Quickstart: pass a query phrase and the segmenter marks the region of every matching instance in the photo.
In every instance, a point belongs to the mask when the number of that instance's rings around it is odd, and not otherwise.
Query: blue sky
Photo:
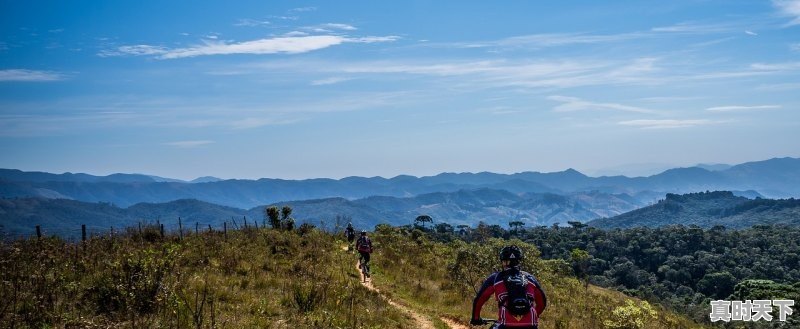
[[[572,1],[568,3],[531,1],[480,2],[474,1],[239,1],[235,2],[165,1],[0,1],[0,167],[55,172],[84,172],[101,175],[118,172],[141,173],[186,179],[208,175],[226,178],[294,178],[362,176],[430,175],[442,172],[481,172],[560,171],[571,167],[589,174],[613,173],[644,174],[659,168],[707,163],[738,163],[800,154],[800,1]]]

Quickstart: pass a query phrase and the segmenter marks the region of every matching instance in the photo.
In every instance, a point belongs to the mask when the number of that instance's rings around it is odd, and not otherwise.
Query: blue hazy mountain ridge
[[[205,183],[222,181],[223,179],[211,176],[202,176],[204,177],[199,177],[190,181],[190,183]]]
[[[697,167],[702,168],[711,171],[719,171],[726,170],[732,167],[731,165],[725,164],[699,164],[694,167]]]
[[[245,216],[251,220],[263,221],[264,208],[272,205],[292,207],[299,223],[308,222],[317,225],[324,223],[332,224],[336,215],[348,216],[358,227],[371,229],[377,224],[407,225],[420,214],[427,214],[439,222],[446,222],[452,225],[473,225],[481,221],[491,224],[506,225],[509,220],[520,220],[529,225],[550,225],[556,222],[565,223],[572,220],[585,221],[610,214],[615,215],[644,206],[628,195],[611,195],[599,192],[577,193],[562,195],[543,193],[514,194],[506,190],[483,189],[428,193],[412,197],[398,197],[376,196],[353,200],[338,197],[310,200],[284,202],[256,207],[246,210],[218,205],[192,199],[185,199],[162,203],[141,203],[125,208],[107,203],[91,203],[71,200],[34,198],[6,199],[0,200],[0,221],[8,232],[15,234],[31,234],[35,225],[40,225],[52,232],[74,232],[82,223],[96,229],[107,230],[112,226],[116,227],[135,226],[138,221],[155,222],[158,218],[170,229],[177,229],[177,218],[181,217],[187,226],[198,222],[203,228],[209,224],[219,229],[224,221],[231,223],[233,217],[241,225]],[[614,211],[607,208],[608,203],[616,204]]]
[[[743,228],[755,225],[770,224],[800,225],[800,200],[794,199],[751,199],[737,195],[728,191],[715,191],[684,194],[667,194],[664,199],[655,204],[608,218],[597,219],[587,222],[591,226],[606,229],[640,227],[658,227],[668,225],[695,225],[706,228],[720,225],[732,228]]]
[[[43,172],[29,172],[13,169],[0,169],[0,178],[6,181],[19,182],[85,182],[90,183],[103,182],[126,183],[149,183],[158,182],[160,177],[137,174],[128,174],[118,173],[105,176],[97,176],[81,173],[71,173],[55,174]]]
[[[138,222],[151,223],[161,220],[169,230],[177,230],[179,217],[185,219],[183,227],[194,229],[196,223],[200,223],[204,229],[209,225],[216,226],[223,221],[233,218],[239,219],[247,215],[247,211],[194,200],[178,200],[166,203],[140,203],[127,208],[121,208],[109,203],[92,203],[63,199],[19,198],[17,199],[0,199],[0,226],[5,233],[13,237],[19,235],[32,235],[36,225],[40,225],[45,235],[56,235],[64,237],[76,237],[81,235],[81,225],[87,225],[88,233],[107,232],[113,227],[118,230],[136,226]]]
[[[724,170],[712,171],[698,167],[672,169],[647,177],[606,176],[589,177],[573,169],[550,173],[528,172],[512,174],[482,173],[444,173],[434,176],[418,177],[403,175],[392,178],[372,177],[349,177],[338,180],[330,179],[285,180],[281,179],[237,180],[224,180],[199,183],[177,182],[156,182],[152,176],[129,174],[118,174],[107,176],[95,176],[84,174],[53,174],[4,169],[0,171],[0,197],[61,197],[90,202],[110,202],[123,207],[142,202],[167,202],[180,199],[196,199],[217,204],[246,209],[283,200],[304,200],[340,197],[354,199],[376,196],[405,197],[436,192],[452,192],[464,189],[488,188],[519,193],[547,193],[562,194],[595,190],[612,194],[649,195],[650,199],[638,198],[642,201],[654,201],[653,195],[662,197],[666,193],[685,193],[710,190],[752,191],[771,198],[800,197],[800,158],[776,158],[769,160],[740,164]]]

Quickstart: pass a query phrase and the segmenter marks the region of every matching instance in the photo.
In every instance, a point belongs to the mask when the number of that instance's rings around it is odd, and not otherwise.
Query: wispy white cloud
[[[303,53],[318,50],[345,43],[367,43],[390,42],[400,38],[393,36],[367,37],[350,37],[331,35],[313,36],[281,37],[268,39],[264,39],[235,43],[229,43],[224,41],[204,40],[204,44],[191,47],[170,49],[162,47],[145,45],[123,46],[111,51],[104,51],[98,54],[100,57],[132,55],[137,56],[155,56],[160,59],[172,59],[212,55],[249,54],[274,54],[278,53],[291,54]]]
[[[368,74],[380,79],[392,75],[419,75],[440,78],[425,80],[434,83],[445,83],[447,88],[465,90],[504,88],[514,88],[529,90],[548,88],[565,88],[583,86],[625,84],[657,84],[663,78],[652,73],[660,71],[652,58],[615,61],[607,60],[538,60],[518,59],[470,61],[463,60],[427,61],[408,60],[337,62],[324,61],[316,62],[288,60],[279,62],[273,61],[250,65],[245,69],[239,70],[242,74],[268,70],[280,70],[313,74],[325,73],[336,76],[343,75],[358,78]]]
[[[108,127],[113,125],[128,126],[136,119],[138,115],[127,112],[100,111],[92,113],[52,114],[48,115],[14,114],[0,115],[0,136],[11,137],[54,136],[81,133],[90,128],[104,126]],[[20,108],[20,106],[14,106],[13,108]]]
[[[794,44],[790,44],[789,47],[792,51],[799,52],[800,52],[800,43],[792,43]]]
[[[591,44],[617,42],[625,41],[640,38],[645,36],[645,34],[639,33],[629,33],[602,35],[598,34],[574,33],[550,33],[548,34],[538,34],[518,36],[492,41],[484,41],[447,44],[449,45],[461,48],[507,47],[521,47],[521,46],[538,48],[551,47],[580,44]],[[440,44],[433,44],[430,46],[440,46]]]
[[[682,22],[669,26],[655,27],[651,29],[652,32],[667,33],[699,34],[708,34],[730,32],[735,31],[738,27],[732,24],[721,24],[717,23],[713,24],[707,24],[692,22]]]
[[[57,81],[66,79],[65,75],[61,73],[49,71],[30,70],[24,69],[9,69],[5,70],[0,70],[0,82],[4,81],[35,82]]]
[[[692,96],[656,96],[654,97],[649,97],[639,98],[639,100],[649,102],[672,102],[681,101],[696,100],[701,98],[702,97]]]
[[[607,103],[586,101],[579,98],[556,95],[548,96],[547,99],[563,103],[552,109],[557,112],[569,112],[587,110],[615,110],[628,112],[645,113],[653,114],[658,112],[658,111],[650,109],[615,103]]]
[[[283,20],[287,20],[294,21],[298,20],[300,18],[297,16],[282,16],[278,15],[280,16],[268,16],[271,18]]]
[[[305,7],[301,7],[295,8],[288,10],[291,12],[305,12],[316,11],[317,9],[317,7],[309,6]]]
[[[164,47],[147,45],[130,45],[128,46],[121,46],[115,49],[111,50],[103,50],[97,54],[102,57],[127,56],[149,56],[166,54],[168,51],[168,49]]]
[[[99,97],[81,97],[52,102],[18,102],[0,101],[0,108],[7,109],[6,113],[0,113],[0,137],[66,136],[70,135],[101,134],[128,129],[140,131],[147,129],[201,129],[206,132],[256,129],[261,127],[294,124],[313,119],[325,113],[378,110],[413,103],[421,97],[411,92],[342,92],[330,97],[321,96],[291,100],[265,100],[261,102],[239,102],[231,99],[212,96],[189,99],[179,98],[155,98],[135,96],[111,95]]]
[[[313,28],[321,29],[325,31],[332,30],[354,31],[358,29],[357,28],[353,26],[348,24],[336,23],[325,23],[327,24],[323,24],[312,27]]]
[[[193,148],[214,143],[213,141],[207,140],[188,140],[186,141],[180,141],[170,142],[164,143],[164,145],[176,147],[181,148]]]
[[[329,85],[347,81],[352,80],[352,78],[342,77],[332,77],[328,78],[315,80],[311,82],[311,85],[319,86],[320,85]]]
[[[750,69],[757,71],[789,71],[800,70],[800,62],[785,62],[781,63],[755,63],[750,65]]]
[[[706,108],[707,111],[718,112],[746,111],[777,109],[783,107],[779,105],[760,105],[752,106],[734,105],[729,106],[722,106]]]
[[[493,115],[503,115],[514,114],[523,112],[522,109],[506,106],[495,106],[497,107],[486,108],[477,110],[478,112],[487,113]]]
[[[738,70],[724,71],[717,71],[695,72],[679,78],[682,80],[689,80],[724,79],[744,78],[762,76],[784,74],[800,70],[800,62],[783,62],[781,63],[753,63]]]
[[[800,24],[800,0],[772,0],[773,5],[778,9],[780,14],[792,18],[792,20],[785,25],[787,26],[791,26]]]
[[[308,36],[309,34],[310,33],[300,31],[291,31],[286,33],[282,36],[287,37],[291,37]]]
[[[779,91],[796,90],[800,89],[800,83],[775,83],[773,84],[766,84],[758,86],[755,90],[764,91]]]
[[[745,30],[744,33],[752,36],[757,36],[758,34],[754,32],[749,30]]]
[[[253,19],[245,18],[247,19],[240,19],[233,25],[238,26],[254,27],[261,26],[266,26],[271,24],[271,22],[265,20],[261,20]]]
[[[643,119],[638,120],[632,120],[617,122],[621,125],[637,127],[644,129],[663,129],[680,128],[716,124],[720,122],[703,119],[686,120],[666,119],[659,120]]]

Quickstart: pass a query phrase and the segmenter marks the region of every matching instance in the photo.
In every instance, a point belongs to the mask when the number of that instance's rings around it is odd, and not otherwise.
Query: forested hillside
[[[722,225],[730,228],[741,228],[764,224],[777,224],[800,225],[800,200],[794,199],[775,200],[765,199],[757,199],[753,200],[743,197],[735,196],[732,192],[722,191],[703,192],[680,195],[674,194],[667,194],[665,199],[661,200],[656,204],[609,218],[603,218],[591,221],[589,225],[601,228],[625,228],[641,226],[654,227],[669,225],[696,225],[708,228],[718,225]]]
[[[489,237],[518,238],[537,246],[543,259],[559,259],[568,262],[578,276],[593,284],[618,290],[663,305],[700,321],[708,318],[709,300],[790,299],[800,302],[800,226],[769,226],[761,225],[739,230],[727,229],[721,226],[705,229],[695,226],[669,226],[657,228],[642,227],[629,229],[602,230],[572,221],[570,227],[543,227],[509,230],[493,225],[480,225],[476,228],[449,231],[436,227],[429,233],[439,240],[462,239],[468,241],[480,241]]]

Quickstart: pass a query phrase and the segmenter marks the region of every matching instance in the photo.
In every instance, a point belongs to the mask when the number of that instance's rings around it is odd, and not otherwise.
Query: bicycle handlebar
[[[498,321],[497,319],[493,319],[481,318],[481,325],[484,325],[493,323],[497,323]]]

